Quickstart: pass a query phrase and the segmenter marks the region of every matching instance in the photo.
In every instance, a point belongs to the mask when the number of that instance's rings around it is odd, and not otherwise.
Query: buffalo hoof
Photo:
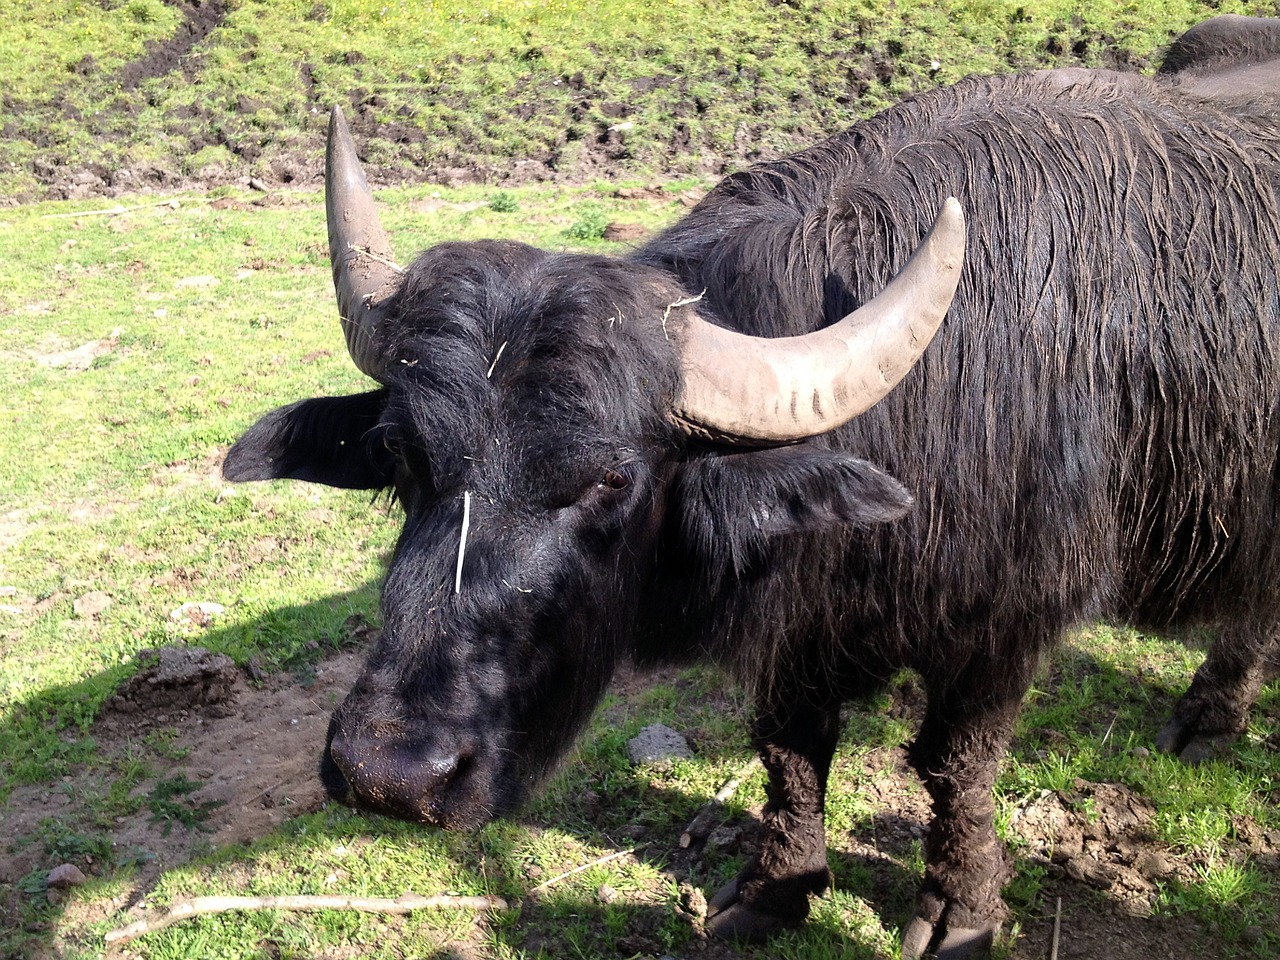
[[[1185,762],[1195,765],[1223,754],[1238,737],[1233,734],[1224,733],[1210,734],[1199,733],[1193,725],[1174,717],[1170,719],[1157,735],[1155,741],[1157,748],[1163,752],[1174,755]]]
[[[989,956],[996,936],[1001,928],[997,921],[975,928],[959,928],[947,926],[944,921],[933,923],[918,916],[912,919],[903,933],[902,960],[915,960],[927,956],[933,956],[940,960],[980,960]]]
[[[718,939],[746,944],[760,944],[780,930],[797,926],[796,922],[790,922],[763,912],[748,905],[740,899],[739,881],[735,879],[720,889],[708,903],[706,926],[707,933]]]

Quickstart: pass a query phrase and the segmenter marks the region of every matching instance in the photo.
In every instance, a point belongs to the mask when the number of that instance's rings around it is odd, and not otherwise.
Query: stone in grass
[[[46,886],[51,889],[65,889],[84,884],[87,879],[84,873],[73,864],[65,863],[51,869],[46,879]]]
[[[693,759],[693,754],[682,734],[662,724],[655,724],[643,728],[637,736],[628,741],[627,748],[629,757],[634,764],[655,763],[668,763],[677,759]]]
[[[176,623],[183,623],[201,627],[207,627],[213,619],[223,614],[226,610],[223,605],[213,602],[206,601],[185,603],[169,613],[169,620]]]

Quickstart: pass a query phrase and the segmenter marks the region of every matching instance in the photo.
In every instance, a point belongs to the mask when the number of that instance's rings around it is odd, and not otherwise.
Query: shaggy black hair
[[[972,655],[1018,663],[1077,619],[1103,614],[1157,621],[1230,617],[1273,622],[1280,608],[1276,520],[1280,307],[1276,275],[1280,130],[1273,115],[1231,116],[1137,78],[1078,71],[971,80],[906,102],[805,153],[729,177],[695,211],[642,249],[638,261],[673,271],[724,324],[765,336],[798,334],[833,321],[879,291],[919,241],[947,194],[961,198],[970,225],[963,280],[941,332],[918,365],[889,397],[824,442],[872,461],[906,484],[918,503],[908,518],[886,527],[777,541],[745,598],[726,601],[735,614],[715,630],[721,650],[749,678],[795,663],[799,643],[881,671],[908,664],[930,674],[958,671]]]

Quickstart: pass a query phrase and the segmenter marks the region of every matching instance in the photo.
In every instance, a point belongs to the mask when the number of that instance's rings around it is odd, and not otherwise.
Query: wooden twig
[[[622,857],[634,854],[638,848],[631,848],[626,850],[618,851],[572,869],[550,879],[528,891],[529,897],[539,893],[553,885],[584,871]]]
[[[489,368],[486,374],[487,379],[491,378],[492,375],[504,350],[508,343],[508,341],[504,341],[499,347]]]
[[[471,496],[469,490],[464,490],[463,507],[463,514],[461,526],[459,549],[457,559],[455,581],[455,594],[460,593],[464,560],[470,523],[470,510]]]
[[[703,291],[696,296],[684,298],[678,300],[668,305],[665,310],[661,322],[661,326],[665,336],[667,336],[666,329],[667,323],[672,309],[696,303],[701,301],[707,292],[705,288]]]
[[[175,903],[124,927],[108,932],[104,938],[107,944],[127,942],[140,936],[193,917],[234,911],[271,909],[301,911],[332,910],[348,910],[377,913],[404,914],[416,911],[433,911],[449,909],[461,909],[481,911],[509,909],[506,900],[490,896],[457,896],[441,895],[425,897],[412,893],[406,893],[397,898],[314,895],[294,895],[255,897],[221,896],[199,897]]]
[[[704,839],[711,833],[712,825],[726,802],[731,798],[757,760],[753,759],[732,778],[726,781],[712,799],[705,804],[685,829],[679,840],[679,846],[686,850],[695,841]]]
[[[1050,960],[1058,960],[1060,937],[1062,900],[1059,896],[1057,899],[1055,919],[1051,944]]]
[[[1099,750],[1104,747],[1112,732],[1115,724],[1118,718],[1118,711],[1110,723],[1099,746]]]
[[[115,216],[137,210],[163,206],[170,206],[176,208],[183,204],[212,203],[214,199],[206,198],[170,198],[170,199],[129,206],[117,205],[111,208],[74,212],[42,215],[41,219],[61,219],[97,216]]]

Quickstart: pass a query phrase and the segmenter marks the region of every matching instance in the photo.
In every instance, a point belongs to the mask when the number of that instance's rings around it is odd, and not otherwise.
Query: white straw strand
[[[470,523],[470,503],[471,499],[469,491],[464,491],[463,506],[463,515],[455,580],[455,594],[460,593],[464,559]]]
[[[489,368],[486,374],[486,378],[490,379],[507,344],[505,340],[499,347]]]

